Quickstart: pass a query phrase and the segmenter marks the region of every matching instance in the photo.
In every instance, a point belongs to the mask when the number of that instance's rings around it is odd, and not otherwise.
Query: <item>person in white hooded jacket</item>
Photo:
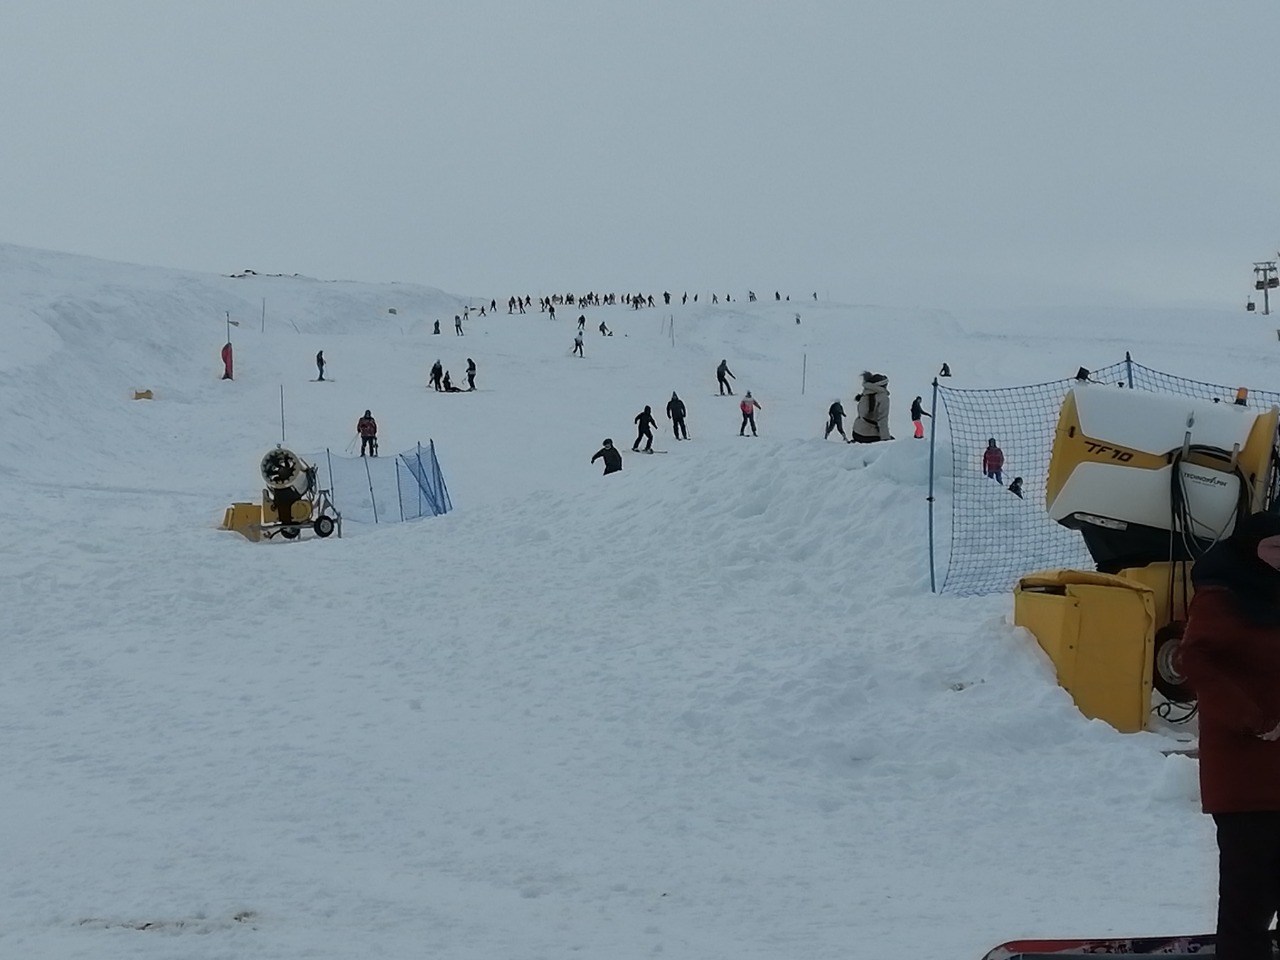
[[[857,416],[852,426],[850,443],[866,443],[892,439],[889,429],[890,400],[887,376],[864,371],[862,375],[862,389],[856,398],[857,404]]]

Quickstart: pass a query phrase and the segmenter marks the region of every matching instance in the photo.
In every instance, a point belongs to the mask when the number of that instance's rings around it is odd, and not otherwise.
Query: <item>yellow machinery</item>
[[[1029,629],[1055,665],[1058,680],[1085,716],[1104,720],[1123,733],[1142,730],[1150,708],[1156,620],[1154,591],[1149,586],[1111,574],[1070,570],[1050,570],[1022,577],[1015,590],[1015,622]]]
[[[1170,701],[1186,703],[1194,698],[1176,671],[1176,650],[1191,593],[1190,567],[1212,544],[1230,533],[1239,517],[1266,508],[1274,499],[1278,407],[1259,413],[1239,403],[1219,403],[1084,383],[1070,390],[1060,410],[1046,486],[1046,507],[1052,519],[1081,533],[1098,571],[1053,570],[1022,577],[1015,590],[1015,623],[1029,628],[1055,665],[1059,681],[1086,716],[1103,719],[1125,733],[1144,729],[1155,688]]]
[[[251,540],[270,539],[278,535],[288,539],[296,539],[308,528],[321,538],[327,538],[336,531],[341,537],[341,517],[334,505],[329,490],[319,489],[315,467],[290,450],[278,446],[263,456],[260,466],[260,473],[266,485],[263,490],[261,503],[234,503],[224,514],[223,528],[240,532]]]
[[[1080,532],[1099,569],[1109,572],[1170,560],[1193,560],[1215,541],[1231,532],[1237,517],[1264,508],[1270,493],[1279,408],[1260,413],[1241,405],[1087,384],[1071,389],[1061,407],[1046,484],[1046,507],[1053,520]]]

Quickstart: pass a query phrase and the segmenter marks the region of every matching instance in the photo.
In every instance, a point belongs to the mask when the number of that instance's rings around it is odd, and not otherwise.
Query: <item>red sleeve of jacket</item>
[[[1257,650],[1275,646],[1280,640],[1276,630],[1254,625],[1242,620],[1230,591],[1224,588],[1210,586],[1197,590],[1189,609],[1187,626],[1179,647],[1179,664],[1202,705],[1222,726],[1242,734],[1256,734],[1267,731],[1274,723],[1247,690],[1247,678],[1254,674]]]

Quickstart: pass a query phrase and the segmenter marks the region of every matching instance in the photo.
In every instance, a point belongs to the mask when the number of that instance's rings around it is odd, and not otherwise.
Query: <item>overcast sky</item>
[[[337,279],[414,281],[480,297],[573,290],[768,292],[896,304],[1245,304],[1253,261],[1277,255],[1277,7],[1273,0],[1212,4],[1197,0],[585,0],[361,0],[6,0],[0,7],[1,241],[134,262],[227,273],[245,268]]]

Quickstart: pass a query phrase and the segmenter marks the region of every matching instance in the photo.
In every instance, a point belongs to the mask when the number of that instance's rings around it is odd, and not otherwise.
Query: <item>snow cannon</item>
[[[330,491],[318,488],[316,468],[292,451],[280,446],[265,453],[260,463],[260,473],[267,487],[263,488],[261,534],[267,540],[278,534],[287,539],[297,539],[305,528],[311,528],[318,537],[324,538],[339,530],[341,518],[333,504]]]
[[[1280,407],[1261,412],[1248,409],[1243,391],[1234,402],[1217,402],[1129,389],[1106,389],[1099,385],[1079,384],[1069,391],[1060,409],[1046,484],[1046,508],[1054,521],[1080,532],[1099,571],[1110,573],[1157,563],[1195,559],[1217,540],[1230,534],[1239,516],[1267,508],[1274,498],[1277,429]]]

